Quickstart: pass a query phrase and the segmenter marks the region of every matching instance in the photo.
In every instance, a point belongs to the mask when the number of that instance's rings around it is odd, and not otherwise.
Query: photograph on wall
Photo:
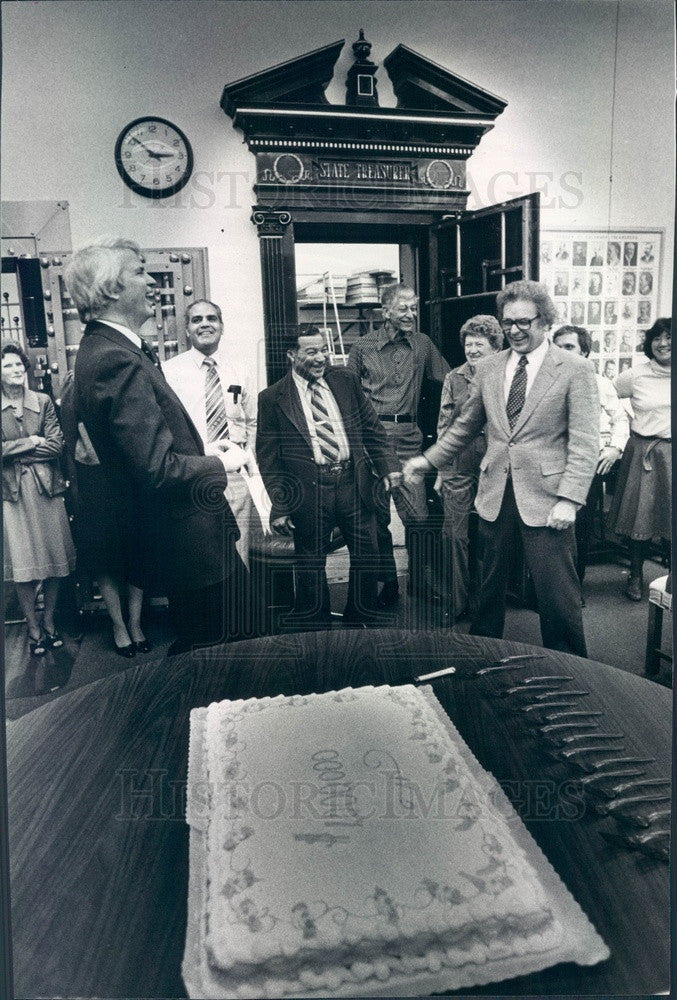
[[[541,234],[540,255],[540,277],[553,296],[560,322],[587,327],[592,337],[591,359],[597,371],[612,380],[620,372],[646,361],[643,349],[646,331],[658,316],[659,284],[663,230],[631,231],[573,231],[544,229]]]

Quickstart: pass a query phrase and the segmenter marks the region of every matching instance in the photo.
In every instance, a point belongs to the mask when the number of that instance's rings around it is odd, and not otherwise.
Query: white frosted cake
[[[429,689],[383,686],[315,695],[216,703],[192,713],[188,819],[201,832],[199,873],[191,869],[194,953],[199,949],[199,960],[183,964],[191,996],[237,997],[340,996],[356,991],[372,997],[433,974],[449,974],[450,987],[496,978],[491,966],[529,971],[557,962],[564,929],[538,876],[514,837],[497,784],[472,758]]]

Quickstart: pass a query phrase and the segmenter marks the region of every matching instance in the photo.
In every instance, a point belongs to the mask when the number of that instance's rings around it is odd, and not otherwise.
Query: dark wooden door
[[[479,314],[495,314],[496,294],[510,282],[522,279],[538,280],[539,254],[539,194],[536,193],[446,219],[435,226],[431,235],[430,328],[442,352],[453,367],[463,363],[464,357],[458,337],[460,327],[471,316]]]
[[[478,314],[496,315],[496,296],[500,290],[513,281],[525,279],[539,280],[539,204],[540,194],[536,193],[443,220],[432,228],[430,243],[430,276],[429,327],[433,338],[453,369],[466,361],[459,337],[460,328],[467,319]],[[514,556],[508,590],[510,597],[518,603],[534,606],[534,596],[524,561],[521,539],[517,533],[514,540]],[[436,423],[435,400],[439,408],[439,397],[427,392],[425,399],[425,412],[420,417],[428,438],[432,440]]]

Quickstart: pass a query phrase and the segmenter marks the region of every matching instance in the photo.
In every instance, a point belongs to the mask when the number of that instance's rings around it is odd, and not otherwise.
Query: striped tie
[[[512,380],[506,405],[506,411],[510,428],[512,431],[525,404],[526,394],[527,379],[526,366],[528,362],[526,355],[522,355],[519,361]]]
[[[310,402],[317,438],[321,453],[326,462],[330,464],[337,462],[339,455],[339,447],[337,438],[322,396],[321,388],[318,383],[314,381],[311,385],[311,397]]]
[[[206,368],[205,379],[205,398],[208,442],[212,442],[220,439],[229,437],[228,423],[223,393],[215,360],[210,357],[203,359],[203,364]]]

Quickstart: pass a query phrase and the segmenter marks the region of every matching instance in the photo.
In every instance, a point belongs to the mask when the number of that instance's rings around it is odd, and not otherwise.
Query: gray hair
[[[415,290],[408,286],[397,283],[385,285],[381,292],[381,306],[390,307],[394,302],[402,296],[416,296]]]
[[[489,315],[476,315],[467,320],[460,329],[459,337],[461,345],[465,347],[465,341],[467,336],[480,336],[486,338],[495,351],[499,351],[503,348],[504,342],[504,334],[497,319],[493,316]]]
[[[223,324],[222,313],[219,305],[210,300],[201,298],[195,300],[186,308],[185,317],[185,322],[188,326],[192,309],[198,305],[205,304],[213,308],[217,315],[220,323]]]
[[[99,318],[110,302],[114,300],[123,287],[120,277],[123,270],[125,254],[131,251],[142,259],[141,249],[137,243],[129,239],[121,238],[102,238],[95,243],[88,245],[76,252],[67,264],[64,273],[64,279],[69,293],[77,309],[82,322],[87,322]]]
[[[503,320],[503,310],[506,303],[523,299],[531,302],[535,305],[540,316],[546,326],[551,327],[557,319],[557,312],[554,304],[546,288],[542,283],[530,280],[521,280],[510,283],[498,293],[496,301],[497,310],[499,319]]]

